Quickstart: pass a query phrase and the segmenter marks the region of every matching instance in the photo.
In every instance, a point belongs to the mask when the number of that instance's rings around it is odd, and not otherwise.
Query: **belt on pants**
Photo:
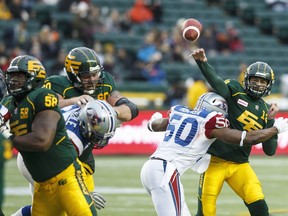
[[[152,157],[149,159],[154,160],[158,160],[165,161],[165,162],[167,161],[163,159],[158,157]]]

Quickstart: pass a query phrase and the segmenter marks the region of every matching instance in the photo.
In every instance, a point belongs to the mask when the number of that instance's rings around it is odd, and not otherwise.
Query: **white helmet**
[[[214,111],[223,113],[226,118],[228,115],[228,105],[225,99],[221,96],[213,92],[209,92],[209,93],[202,94],[199,98],[195,107],[196,110],[206,109],[208,111]]]
[[[83,135],[90,140],[91,144],[93,144],[95,149],[100,149],[107,145],[110,138],[114,136],[116,128],[120,126],[121,122],[117,119],[117,115],[116,111],[112,107],[112,106],[105,101],[99,100],[94,100],[89,102],[81,109],[79,117],[80,125],[81,130]]]

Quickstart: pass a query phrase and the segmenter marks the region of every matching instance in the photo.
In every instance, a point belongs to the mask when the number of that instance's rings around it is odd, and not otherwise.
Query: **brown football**
[[[202,25],[198,20],[191,18],[189,18],[183,22],[182,28],[183,38],[188,41],[192,41],[191,42],[195,41],[200,37],[202,30]]]

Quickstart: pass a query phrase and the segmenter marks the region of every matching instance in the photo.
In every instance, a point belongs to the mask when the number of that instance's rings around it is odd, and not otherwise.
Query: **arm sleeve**
[[[214,137],[210,135],[214,129],[228,128],[230,124],[229,120],[224,117],[223,114],[214,112],[212,112],[213,116],[207,121],[204,127],[205,127],[205,136],[209,139],[215,138]]]
[[[215,69],[210,65],[206,62],[196,61],[197,64],[203,75],[213,89],[220,95],[225,98],[227,98],[231,95],[229,95],[230,91],[227,85],[223,79],[217,75]]]
[[[262,142],[262,144],[263,150],[266,155],[271,156],[275,154],[276,152],[278,139],[278,135],[276,135],[264,142]],[[274,120],[269,120],[267,124],[267,128],[272,127],[274,123]]]

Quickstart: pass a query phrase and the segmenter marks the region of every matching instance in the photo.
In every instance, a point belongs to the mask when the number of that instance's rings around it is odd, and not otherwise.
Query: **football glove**
[[[14,136],[10,133],[10,131],[9,127],[5,126],[7,125],[5,124],[1,126],[0,129],[0,134],[1,132],[3,136],[7,139],[11,138],[12,137]]]
[[[148,129],[149,130],[153,132],[154,131],[152,127],[152,124],[154,120],[162,118],[163,116],[160,112],[156,112],[151,116],[150,120],[149,120],[147,125]]]
[[[96,192],[92,191],[94,192],[90,192],[90,194],[94,203],[95,207],[99,210],[103,209],[105,207],[105,203],[106,201],[104,197],[100,194]]]
[[[279,119],[278,117],[275,121],[273,126],[277,128],[278,132],[278,133],[282,133],[283,132],[288,131],[288,120],[287,118],[280,117]]]
[[[5,138],[8,139],[13,135],[10,132],[10,126],[9,121],[11,120],[8,120],[6,121],[4,116],[0,113],[0,133],[2,133]]]

